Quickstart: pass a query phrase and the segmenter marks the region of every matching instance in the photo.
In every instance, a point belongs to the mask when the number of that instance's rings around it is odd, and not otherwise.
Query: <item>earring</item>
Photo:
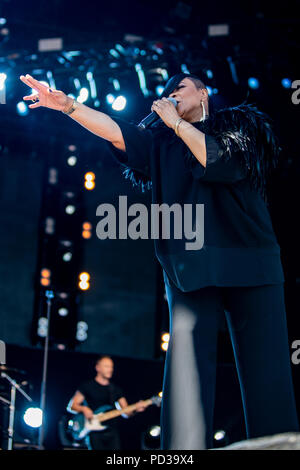
[[[202,119],[201,117],[200,122],[205,120],[206,119],[206,115],[205,108],[203,100],[201,101],[202,109]]]

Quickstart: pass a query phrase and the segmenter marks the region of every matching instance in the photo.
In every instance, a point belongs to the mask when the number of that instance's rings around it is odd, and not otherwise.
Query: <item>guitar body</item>
[[[99,417],[106,412],[113,408],[109,405],[104,405],[95,410],[93,418],[89,419],[85,418],[84,414],[80,413],[73,418],[71,427],[73,436],[75,440],[81,440],[85,438],[91,431],[102,431],[108,427],[99,421]]]
[[[110,405],[105,405],[100,407],[94,411],[94,416],[90,419],[86,419],[83,413],[76,414],[74,418],[69,421],[69,426],[71,430],[74,440],[81,440],[85,438],[91,431],[102,431],[108,427],[102,423],[117,417],[124,413],[136,411],[135,410],[138,404],[136,403],[121,409],[115,409]],[[143,400],[143,404],[145,408],[153,404],[160,407],[161,399],[159,396],[155,396],[147,400]]]

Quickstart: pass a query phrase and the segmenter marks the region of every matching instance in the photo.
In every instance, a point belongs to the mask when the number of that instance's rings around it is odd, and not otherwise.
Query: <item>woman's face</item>
[[[202,108],[201,101],[207,99],[207,89],[197,89],[193,81],[188,78],[184,78],[169,96],[170,97],[175,98],[178,103],[177,107],[177,111],[180,117],[190,122],[195,122],[200,120],[202,116]]]

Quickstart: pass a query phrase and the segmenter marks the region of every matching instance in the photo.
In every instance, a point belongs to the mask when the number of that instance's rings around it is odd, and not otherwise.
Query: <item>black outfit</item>
[[[264,192],[259,190],[259,178],[265,169],[262,150],[264,140],[270,143],[271,139],[265,138],[260,113],[249,107],[248,122],[245,113],[247,105],[223,112],[227,119],[210,118],[211,127],[205,122],[192,124],[206,134],[207,164],[204,168],[181,139],[164,124],[142,132],[136,126],[114,118],[119,125],[126,145],[126,154],[110,146],[112,153],[125,169],[124,175],[143,190],[152,188],[152,203],[161,204],[204,204],[204,244],[200,250],[185,250],[186,238],[174,239],[171,228],[171,239],[155,239],[155,251],[163,270],[170,315],[170,341],[165,364],[161,421],[162,425],[162,449],[202,449],[212,446],[215,385],[217,336],[221,316],[225,313],[231,336],[240,380],[248,438],[285,431],[298,431],[298,424],[291,375],[283,290],[284,278],[279,247],[273,229]],[[257,154],[253,155],[253,141],[249,138],[254,126],[257,131]],[[241,123],[236,127],[237,116],[241,115]],[[270,136],[270,130],[267,124],[265,134]],[[231,129],[227,128],[231,114]]]
[[[84,396],[86,405],[94,411],[96,411],[100,406],[109,405],[113,408],[115,407],[114,403],[124,396],[121,388],[111,382],[109,385],[104,385],[100,384],[94,379],[82,384],[78,389]],[[89,449],[96,450],[104,450],[108,449],[117,450],[121,448],[120,439],[116,420],[118,417],[107,422],[107,429],[99,431],[90,432],[87,438],[87,444]]]

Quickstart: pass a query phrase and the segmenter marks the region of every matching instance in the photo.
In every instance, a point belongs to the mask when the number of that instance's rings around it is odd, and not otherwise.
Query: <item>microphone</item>
[[[138,128],[142,129],[143,130],[150,126],[152,124],[159,119],[160,119],[160,117],[157,113],[153,111],[148,115],[138,124]],[[173,98],[169,97],[171,98],[167,98],[168,100],[172,102],[175,107],[177,107],[177,101]]]

